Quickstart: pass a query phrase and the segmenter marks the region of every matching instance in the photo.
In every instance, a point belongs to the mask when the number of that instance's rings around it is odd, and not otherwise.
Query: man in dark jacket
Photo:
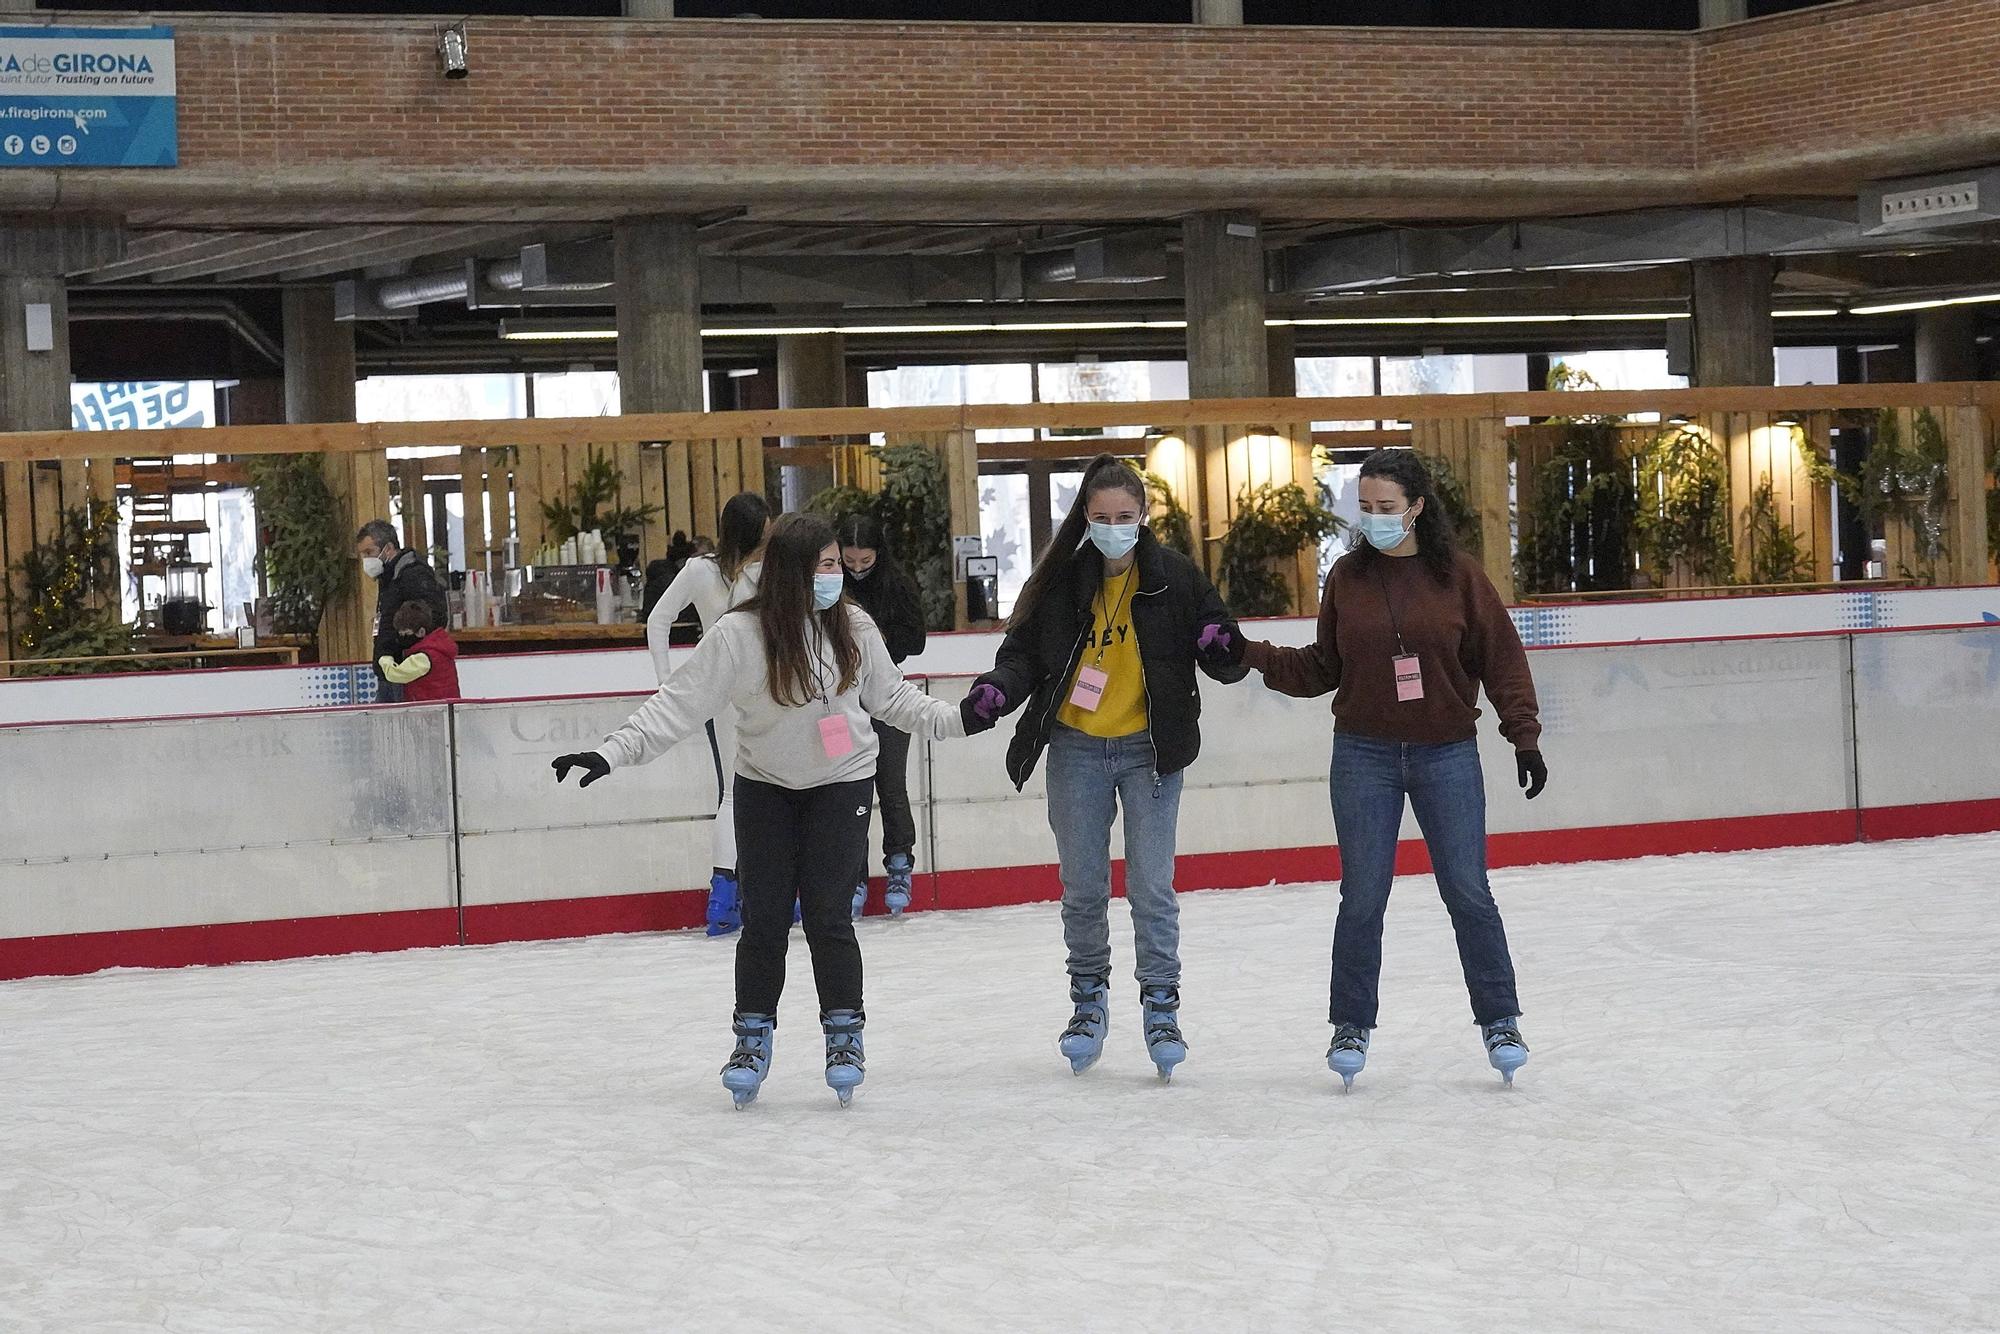
[[[357,552],[365,573],[376,580],[378,588],[378,614],[371,659],[378,680],[376,702],[400,702],[403,688],[385,680],[378,663],[383,656],[396,657],[401,644],[393,625],[397,609],[407,602],[421,600],[430,604],[436,626],[448,625],[448,604],[445,591],[427,562],[416,552],[402,549],[395,529],[387,520],[375,519],[363,525],[357,534]]]

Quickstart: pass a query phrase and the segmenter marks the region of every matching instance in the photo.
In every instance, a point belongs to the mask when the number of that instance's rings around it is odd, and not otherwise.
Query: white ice
[[[1383,1017],[1367,1070],[1347,1097],[1323,1064],[1326,947],[1335,899],[1326,886],[1194,894],[1184,900],[1186,1066],[1163,1087],[1143,1055],[1130,980],[1115,983],[1113,1040],[1100,1067],[1076,1079],[1053,1049],[1068,1010],[1053,906],[866,922],[869,1080],[846,1113],[824,1086],[804,943],[796,938],[774,1074],[755,1108],[735,1114],[716,1077],[726,1050],[731,946],[698,936],[630,937],[0,985],[0,1331],[602,1331],[746,1329],[871,1331],[1662,1330],[1956,1331],[2000,1324],[2000,837],[1507,871],[1493,877],[1515,947],[1533,1056],[1512,1093],[1488,1070],[1470,1024],[1445,917],[1427,878],[1401,882],[1389,917]]]

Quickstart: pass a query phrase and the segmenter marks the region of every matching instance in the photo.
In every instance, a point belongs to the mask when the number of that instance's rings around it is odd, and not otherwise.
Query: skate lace
[[[1502,1045],[1513,1045],[1527,1051],[1526,1045],[1518,1029],[1510,1024],[1490,1029],[1486,1032],[1485,1041],[1486,1049],[1490,1052]]]
[[[1100,1011],[1094,1008],[1089,1010],[1079,1009],[1073,1016],[1069,1024],[1064,1031],[1063,1036],[1093,1036],[1095,1028],[1103,1023],[1103,1017]]]
[[[1343,1026],[1336,1030],[1331,1045],[1333,1050],[1352,1051],[1365,1050],[1366,1042],[1365,1030]]]
[[[1148,1023],[1145,1034],[1148,1045],[1155,1045],[1161,1041],[1184,1042],[1184,1038],[1177,1024],[1170,1020],[1159,1019]]]
[[[1149,1046],[1162,1041],[1184,1042],[1183,1037],[1177,1023],[1178,992],[1147,993],[1143,998],[1146,1024],[1145,1037]]]
[[[724,1065],[724,1071],[735,1069],[755,1069],[760,1061],[767,1057],[767,1049],[746,1043],[740,1043]]]
[[[827,1046],[826,1059],[828,1066],[844,1066],[859,1067],[863,1065],[863,1054],[859,1045],[854,1039],[845,1037],[835,1037],[830,1039]]]

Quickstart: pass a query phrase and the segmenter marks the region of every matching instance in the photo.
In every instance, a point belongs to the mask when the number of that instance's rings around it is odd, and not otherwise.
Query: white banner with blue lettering
[[[164,27],[106,28],[0,26],[0,167],[169,167],[177,165],[177,114],[173,29]]]

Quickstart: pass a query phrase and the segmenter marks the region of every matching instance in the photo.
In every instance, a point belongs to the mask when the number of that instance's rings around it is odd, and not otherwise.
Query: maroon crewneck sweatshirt
[[[1326,582],[1315,645],[1296,649],[1252,641],[1245,645],[1245,664],[1262,672],[1270,689],[1306,699],[1333,691],[1336,731],[1401,742],[1441,744],[1475,737],[1480,683],[1499,717],[1501,734],[1518,750],[1537,750],[1541,731],[1534,685],[1518,634],[1493,585],[1473,558],[1458,552],[1449,581],[1440,583],[1422,557],[1393,557],[1359,550],[1339,559]],[[1424,694],[1420,701],[1398,700],[1392,659],[1404,651],[1419,657]]]

